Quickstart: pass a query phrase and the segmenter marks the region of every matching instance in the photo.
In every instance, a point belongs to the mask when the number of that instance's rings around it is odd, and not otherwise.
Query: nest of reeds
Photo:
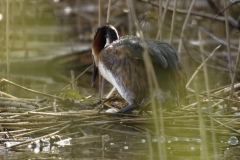
[[[43,143],[48,139],[48,143],[57,144],[64,139],[69,138],[74,139],[73,144],[79,144],[94,143],[105,140],[107,134],[120,134],[125,136],[144,137],[147,139],[154,137],[161,137],[157,140],[162,146],[162,142],[172,138],[179,139],[186,137],[190,138],[199,137],[201,143],[205,143],[212,134],[224,137],[235,136],[239,136],[239,99],[237,94],[230,96],[231,86],[223,87],[217,90],[211,91],[211,97],[204,93],[200,94],[195,93],[189,96],[197,96],[198,101],[194,102],[190,104],[176,109],[170,112],[162,110],[156,114],[149,110],[146,115],[144,111],[136,111],[130,114],[106,113],[103,109],[100,113],[99,109],[104,105],[106,109],[109,107],[125,105],[124,101],[116,95],[104,100],[94,100],[90,97],[83,97],[73,91],[66,89],[57,95],[51,95],[28,89],[2,78],[1,83],[15,86],[33,93],[47,97],[43,99],[26,99],[1,92],[0,102],[1,112],[0,125],[1,123],[1,146],[10,149],[14,149],[26,145],[32,146],[39,141]],[[235,90],[240,87],[240,82],[234,85]],[[223,145],[218,145],[215,141],[216,148],[221,149]]]

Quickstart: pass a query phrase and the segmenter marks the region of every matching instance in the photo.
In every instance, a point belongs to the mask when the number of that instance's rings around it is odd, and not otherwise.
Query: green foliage
[[[61,91],[57,94],[60,96],[66,98],[80,99],[85,101],[86,102],[90,101],[84,97],[81,95],[80,95],[78,91],[69,89],[65,89]]]
[[[148,11],[144,13],[145,16],[149,18],[157,19],[157,17],[156,12]]]

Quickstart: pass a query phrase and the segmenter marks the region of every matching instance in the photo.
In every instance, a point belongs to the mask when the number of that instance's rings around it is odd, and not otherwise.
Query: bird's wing
[[[169,66],[172,68],[176,68],[178,64],[179,59],[176,51],[172,46],[167,43],[161,42],[162,41],[152,40],[146,39],[145,42],[141,42],[143,41],[139,38],[134,36],[124,36],[117,41],[116,40],[114,45],[120,45],[124,44],[124,46],[128,48],[132,53],[135,58],[143,60],[143,58],[144,46],[148,47],[146,48],[150,57],[152,61],[152,62],[161,64],[164,68],[167,68]]]

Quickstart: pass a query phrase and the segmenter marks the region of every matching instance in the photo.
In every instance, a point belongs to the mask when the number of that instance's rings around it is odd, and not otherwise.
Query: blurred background
[[[29,1],[19,0],[13,0],[9,1],[0,1],[0,77],[14,81],[28,87],[51,93],[55,93],[59,89],[67,83],[71,81],[70,70],[73,70],[76,76],[92,64],[91,50],[91,45],[94,34],[99,24],[106,25],[106,19],[108,1],[104,0],[101,1],[100,11],[101,15],[99,21],[99,1],[77,0],[33,0]],[[161,34],[158,33],[159,28],[158,17],[158,1],[151,0],[134,0],[133,2],[139,23],[145,38],[159,39],[166,42],[171,42],[179,53],[182,62],[189,78],[196,69],[209,54],[219,45],[221,46],[207,63],[208,73],[211,89],[231,83],[229,75],[229,64],[226,34],[224,14],[226,13],[220,11],[224,9],[224,1],[212,0],[196,0],[183,32],[183,46],[179,48],[180,37],[187,13],[191,4],[192,0],[176,0],[176,14],[173,21],[173,28],[171,33],[171,26],[175,0],[163,0]],[[129,34],[136,35],[136,29],[128,7],[126,1],[111,0],[110,23],[118,29],[120,36]],[[238,17],[240,12],[238,2],[227,9],[228,19],[230,48],[232,59],[231,63],[234,66],[238,50],[239,24]],[[78,80],[78,85],[88,89],[83,92],[97,92],[90,88],[90,70]],[[189,87],[196,82],[204,91],[204,82],[201,70]],[[199,33],[202,38],[202,42],[199,41]],[[226,5],[230,5],[230,1],[226,1]],[[202,43],[202,51],[200,48],[200,43]],[[11,92],[14,92],[14,88],[11,88]]]

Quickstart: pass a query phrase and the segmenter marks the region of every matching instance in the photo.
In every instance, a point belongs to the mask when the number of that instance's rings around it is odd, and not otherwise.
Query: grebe
[[[143,59],[144,46],[142,41],[139,37],[133,36],[124,36],[119,38],[117,30],[112,25],[106,25],[97,29],[92,46],[92,51],[94,67],[92,79],[92,86],[99,71],[101,75],[115,87],[119,93],[130,105],[120,109],[119,113],[128,113],[145,103],[149,100],[149,89],[146,70]],[[151,59],[158,82],[160,90],[158,91],[154,90],[155,93],[159,91],[161,100],[163,106],[179,106],[179,100],[184,99],[186,95],[186,91],[185,87],[186,83],[186,75],[179,60],[176,50],[169,44],[156,40],[144,39],[147,51]]]

